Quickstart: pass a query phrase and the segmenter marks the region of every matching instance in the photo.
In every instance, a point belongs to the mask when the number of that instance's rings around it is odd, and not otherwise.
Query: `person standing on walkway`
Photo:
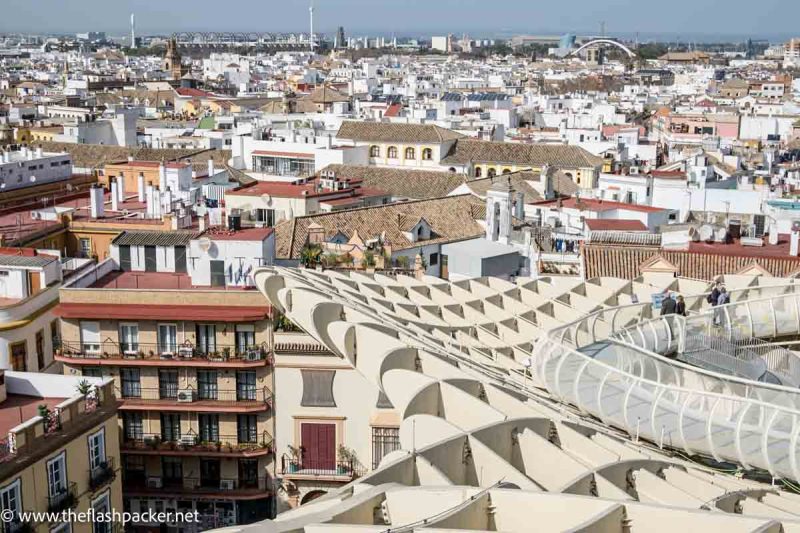
[[[715,320],[715,325],[721,325],[724,311],[721,307],[729,303],[730,303],[730,296],[725,287],[721,287],[716,301]]]
[[[664,299],[661,304],[661,316],[672,315],[670,314],[675,314],[676,310],[676,303],[674,299],[668,294]]]
[[[707,302],[712,306],[716,306],[718,301],[721,285],[719,282],[716,282],[711,292],[707,297]]]
[[[675,314],[682,316],[687,316],[686,311],[686,305],[683,296],[678,295],[675,310]]]

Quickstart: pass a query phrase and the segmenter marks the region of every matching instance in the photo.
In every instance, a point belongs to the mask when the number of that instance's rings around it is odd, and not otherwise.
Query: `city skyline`
[[[384,33],[412,36],[449,32],[456,33],[466,32],[486,37],[517,33],[599,33],[604,22],[608,34],[654,40],[736,40],[749,37],[781,40],[792,35],[792,23],[800,14],[800,3],[789,3],[782,0],[767,0],[759,5],[758,13],[744,18],[734,4],[720,14],[710,2],[698,4],[685,0],[674,1],[669,12],[657,14],[632,0],[619,0],[599,6],[589,0],[578,0],[568,5],[532,5],[513,0],[506,0],[489,4],[475,0],[440,0],[434,3],[412,0],[401,3],[360,0],[317,0],[315,7],[315,28],[322,33],[332,33],[341,24],[350,32],[359,34]],[[293,0],[255,4],[242,0],[229,1],[225,10],[214,9],[214,3],[203,0],[192,3],[191,10],[186,2],[157,3],[151,0],[132,0],[111,4],[93,0],[82,0],[83,10],[52,0],[7,0],[6,12],[16,15],[0,21],[0,32],[66,33],[85,31],[103,31],[113,34],[127,34],[130,13],[137,15],[137,30],[140,35],[167,33],[178,31],[276,31],[296,32],[308,30],[308,0]],[[91,25],[86,22],[86,12],[92,12]]]

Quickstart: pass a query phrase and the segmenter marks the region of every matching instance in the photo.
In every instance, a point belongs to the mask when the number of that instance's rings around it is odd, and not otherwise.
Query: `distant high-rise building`
[[[347,42],[345,34],[344,27],[339,25],[336,35],[336,43],[337,47],[347,47]]]

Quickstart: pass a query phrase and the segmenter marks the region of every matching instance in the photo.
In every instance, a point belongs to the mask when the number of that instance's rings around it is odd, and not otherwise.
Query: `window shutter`
[[[333,382],[335,375],[335,371],[311,370],[301,370],[303,385],[303,392],[301,405],[307,407],[336,407],[333,391]]]

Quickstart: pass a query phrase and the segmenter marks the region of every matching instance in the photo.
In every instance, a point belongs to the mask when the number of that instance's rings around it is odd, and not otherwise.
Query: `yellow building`
[[[116,421],[117,405],[112,381],[94,380],[90,383],[79,379],[32,373],[0,371],[0,431],[9,436],[0,450],[0,506],[3,512],[3,531],[70,532],[98,532],[92,523],[57,519],[51,515],[49,521],[27,515],[27,513],[61,513],[61,517],[67,518],[67,513],[107,512],[122,509],[121,481],[119,474],[119,435]],[[7,522],[7,513],[13,513],[13,518]],[[113,530],[109,525],[104,531]]]
[[[203,529],[247,523],[272,516],[274,464],[272,440],[274,420],[272,406],[273,376],[271,351],[272,331],[269,308],[257,291],[245,288],[196,286],[188,274],[157,272],[108,270],[113,264],[110,260],[98,265],[97,281],[87,287],[77,284],[62,288],[57,313],[61,318],[62,345],[56,356],[67,375],[111,378],[120,398],[121,453],[126,507],[135,513],[159,508],[181,508],[198,513]],[[160,239],[174,239],[174,233],[164,232]],[[139,527],[152,527],[158,524],[138,523]]]

